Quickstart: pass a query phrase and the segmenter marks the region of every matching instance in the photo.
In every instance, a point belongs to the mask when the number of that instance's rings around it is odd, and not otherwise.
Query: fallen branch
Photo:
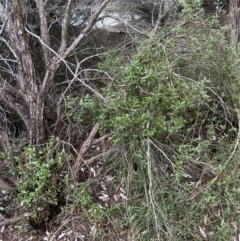
[[[114,152],[119,150],[118,148],[115,148],[111,149],[107,151],[97,155],[87,160],[86,159],[86,163],[89,165],[91,165],[95,164],[95,162],[99,160],[108,156]]]
[[[4,189],[5,190],[13,190],[13,188],[0,177],[0,188]]]
[[[73,168],[74,172],[74,176],[73,174],[74,179],[76,179],[78,174],[79,169],[85,165],[89,166],[92,165],[93,165],[98,161],[103,158],[105,158],[114,152],[119,150],[118,148],[115,148],[111,149],[105,152],[99,154],[83,162],[82,165],[79,163],[77,163],[76,167],[75,164]]]
[[[99,123],[96,123],[92,129],[87,139],[85,140],[78,153],[78,155],[75,162],[73,166],[74,174],[74,178],[78,177],[77,176],[77,174],[81,165],[81,163],[83,160],[82,156],[84,155],[84,154],[88,149],[90,147],[94,137],[96,134],[99,128]],[[86,164],[85,160],[84,163]]]
[[[107,138],[111,137],[112,135],[112,133],[111,133],[104,135],[99,138],[92,141],[92,145],[95,145],[102,142],[103,141]]]
[[[31,216],[33,214],[30,212],[28,213],[26,213],[21,215],[17,217],[12,218],[4,220],[5,221],[0,222],[0,227],[5,226],[11,225],[19,222],[22,221],[27,218]]]
[[[99,123],[96,123],[92,129],[88,137],[84,142],[80,149],[79,154],[80,156],[84,155],[87,150],[88,150],[92,143],[93,139],[97,132],[99,128]],[[77,160],[78,162],[78,157]]]
[[[99,124],[97,122],[92,129],[87,139],[85,140],[78,153],[78,155],[75,162],[73,166],[73,170],[75,170],[74,178],[75,176],[76,178],[76,173],[78,172],[79,168],[81,165],[81,161],[83,161],[83,158],[82,157],[84,154],[88,149],[91,145],[93,139],[97,132],[99,128]]]

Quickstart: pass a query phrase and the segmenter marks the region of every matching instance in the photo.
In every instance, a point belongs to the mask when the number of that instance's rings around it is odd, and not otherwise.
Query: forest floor
[[[124,213],[121,212],[127,201],[125,189],[122,182],[117,176],[117,171],[113,166],[109,168],[105,169],[100,161],[88,169],[82,168],[75,183],[74,189],[71,189],[73,183],[65,186],[64,194],[59,198],[57,206],[51,206],[48,210],[50,214],[47,221],[43,221],[37,223],[31,218],[32,210],[28,210],[24,212],[18,199],[17,189],[15,188],[13,183],[8,183],[12,188],[9,190],[0,187],[0,241],[27,241],[31,240],[36,241],[44,240],[48,241],[61,240],[67,241],[74,240],[111,240],[115,241],[119,240],[130,240],[131,233],[129,228],[123,219]],[[87,180],[89,180],[89,187],[90,193],[84,193],[80,191],[80,197],[74,196],[75,190],[80,190],[80,186]],[[72,167],[67,166],[62,170],[62,174],[72,172]],[[118,210],[114,211],[114,207],[122,207]],[[45,213],[43,208],[38,214]],[[85,202],[86,206],[79,204]],[[64,179],[64,175],[62,175],[62,182]]]

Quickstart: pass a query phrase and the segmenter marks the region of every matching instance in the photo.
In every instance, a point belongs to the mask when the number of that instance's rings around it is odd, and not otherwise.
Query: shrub
[[[118,69],[120,79],[113,70],[115,79],[101,90],[103,96],[108,100],[107,104],[101,103],[93,97],[89,96],[92,108],[89,115],[95,120],[100,120],[102,133],[112,130],[114,144],[124,146],[122,158],[122,169],[126,177],[129,196],[128,209],[128,215],[136,234],[140,240],[199,240],[204,231],[200,228],[200,235],[198,225],[205,225],[201,221],[206,214],[206,209],[214,203],[217,207],[226,204],[226,209],[220,210],[218,222],[211,220],[211,227],[212,231],[223,220],[230,219],[230,203],[237,201],[236,186],[220,182],[222,176],[228,175],[236,177],[237,173],[228,167],[230,159],[235,163],[239,154],[236,150],[238,131],[238,116],[236,111],[239,106],[238,54],[225,41],[224,32],[218,29],[211,28],[212,23],[205,22],[200,18],[190,18],[185,15],[184,22],[174,29],[168,38],[162,38],[158,36],[146,42],[139,53],[134,56],[131,62],[124,65],[120,62],[108,58],[102,66],[109,69]],[[216,241],[221,235],[222,231],[230,241],[228,224],[217,231]],[[179,46],[179,38],[185,38],[184,52]],[[223,187],[228,188],[228,193],[220,197],[219,192]],[[84,105],[75,105],[75,109],[84,108]],[[76,110],[75,121],[79,117]],[[138,174],[133,174],[133,168]]]
[[[47,204],[51,204],[56,205],[58,200],[58,195],[61,190],[61,186],[58,182],[55,173],[61,169],[64,163],[68,158],[63,148],[60,152],[56,152],[57,141],[53,138],[51,138],[44,149],[45,150],[37,150],[37,148],[33,146],[29,146],[25,148],[24,152],[21,156],[17,156],[16,159],[18,166],[18,174],[20,181],[18,188],[18,197],[20,201],[23,208],[27,210],[30,208],[34,210],[39,207],[43,206]]]

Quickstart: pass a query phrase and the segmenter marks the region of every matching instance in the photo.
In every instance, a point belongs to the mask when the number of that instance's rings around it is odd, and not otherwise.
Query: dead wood
[[[100,160],[107,157],[111,154],[115,152],[119,151],[119,148],[115,148],[111,149],[105,152],[99,154],[85,161],[88,165],[94,165],[96,161]]]
[[[5,181],[0,177],[0,188],[1,188],[5,190],[10,190],[10,191],[14,189]]]
[[[29,213],[25,213],[17,217],[9,218],[11,219],[5,219],[4,221],[0,222],[0,227],[11,225],[12,225],[19,222],[29,218],[32,214],[30,211]]]
[[[80,149],[79,154],[79,155],[83,156],[81,155],[84,155],[87,150],[88,150],[92,143],[93,139],[97,132],[99,128],[99,123],[96,123],[92,129],[88,137],[84,142]]]

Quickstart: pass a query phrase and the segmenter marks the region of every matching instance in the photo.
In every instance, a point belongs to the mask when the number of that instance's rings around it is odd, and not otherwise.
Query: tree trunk
[[[31,144],[36,144],[34,143],[40,144],[44,143],[46,141],[47,137],[46,132],[46,128],[44,124],[44,100],[45,98],[38,93],[36,94],[36,98],[30,101],[29,102],[29,113],[30,117],[27,124],[26,123],[27,130],[28,128],[29,137]]]
[[[240,24],[239,12],[240,4],[240,0],[229,0],[227,1],[228,9],[228,23],[229,27],[228,38],[230,43],[236,45],[236,47],[240,39],[240,28],[239,30]]]
[[[6,59],[2,58],[0,63],[6,64],[6,70],[4,74],[0,73],[0,100],[17,113],[23,121],[28,132],[30,145],[41,144],[45,142],[47,138],[44,116],[44,101],[51,88],[54,83],[54,77],[62,62],[78,79],[77,74],[72,71],[65,59],[70,56],[79,43],[89,32],[92,28],[101,12],[111,0],[103,0],[99,7],[91,17],[87,25],[71,44],[68,45],[68,28],[71,18],[71,7],[74,0],[68,0],[61,26],[61,46],[57,52],[51,46],[47,16],[46,5],[47,1],[41,0],[36,0],[36,9],[39,15],[40,32],[40,36],[35,32],[31,30],[31,23],[27,23],[27,12],[24,13],[23,0],[13,0],[11,9],[6,2],[0,0],[0,22],[2,27],[0,30],[0,39],[4,44],[7,49]],[[29,43],[31,38],[36,40],[36,43],[41,45],[43,64],[42,72],[44,72],[43,79],[38,79],[40,78],[36,71],[36,67],[39,63],[34,61],[34,54],[39,49],[31,49],[35,46]],[[81,82],[84,86],[89,87],[85,82]]]
[[[20,30],[14,34],[14,37],[17,37],[18,40],[14,49],[18,49],[18,54],[20,61],[20,63],[17,68],[17,73],[16,78],[18,78],[16,81],[19,86],[20,91],[20,95],[23,101],[27,108],[26,114],[23,119],[24,122],[28,131],[29,136],[30,144],[42,144],[46,139],[46,131],[44,127],[44,100],[45,98],[39,85],[37,82],[37,77],[34,63],[31,52],[28,33],[26,31],[26,24],[23,13],[23,9],[21,0],[16,0],[14,8],[14,17],[13,24],[15,24],[15,29]],[[22,111],[23,105],[20,107],[19,105],[18,113]]]
[[[33,60],[29,42],[29,36],[26,30],[26,24],[23,12],[22,2],[19,0],[15,0],[13,7],[13,16],[4,16],[3,6],[0,5],[0,12],[2,19],[6,21],[6,28],[9,40],[9,45],[17,61],[14,71],[15,71],[13,82],[15,84],[10,85],[7,80],[3,79],[0,74],[0,85],[2,88],[1,95],[1,99],[20,116],[24,123],[28,132],[30,144],[42,144],[46,139],[46,131],[44,125],[44,101],[46,93],[43,92],[37,81],[37,77],[35,69],[35,64]]]

